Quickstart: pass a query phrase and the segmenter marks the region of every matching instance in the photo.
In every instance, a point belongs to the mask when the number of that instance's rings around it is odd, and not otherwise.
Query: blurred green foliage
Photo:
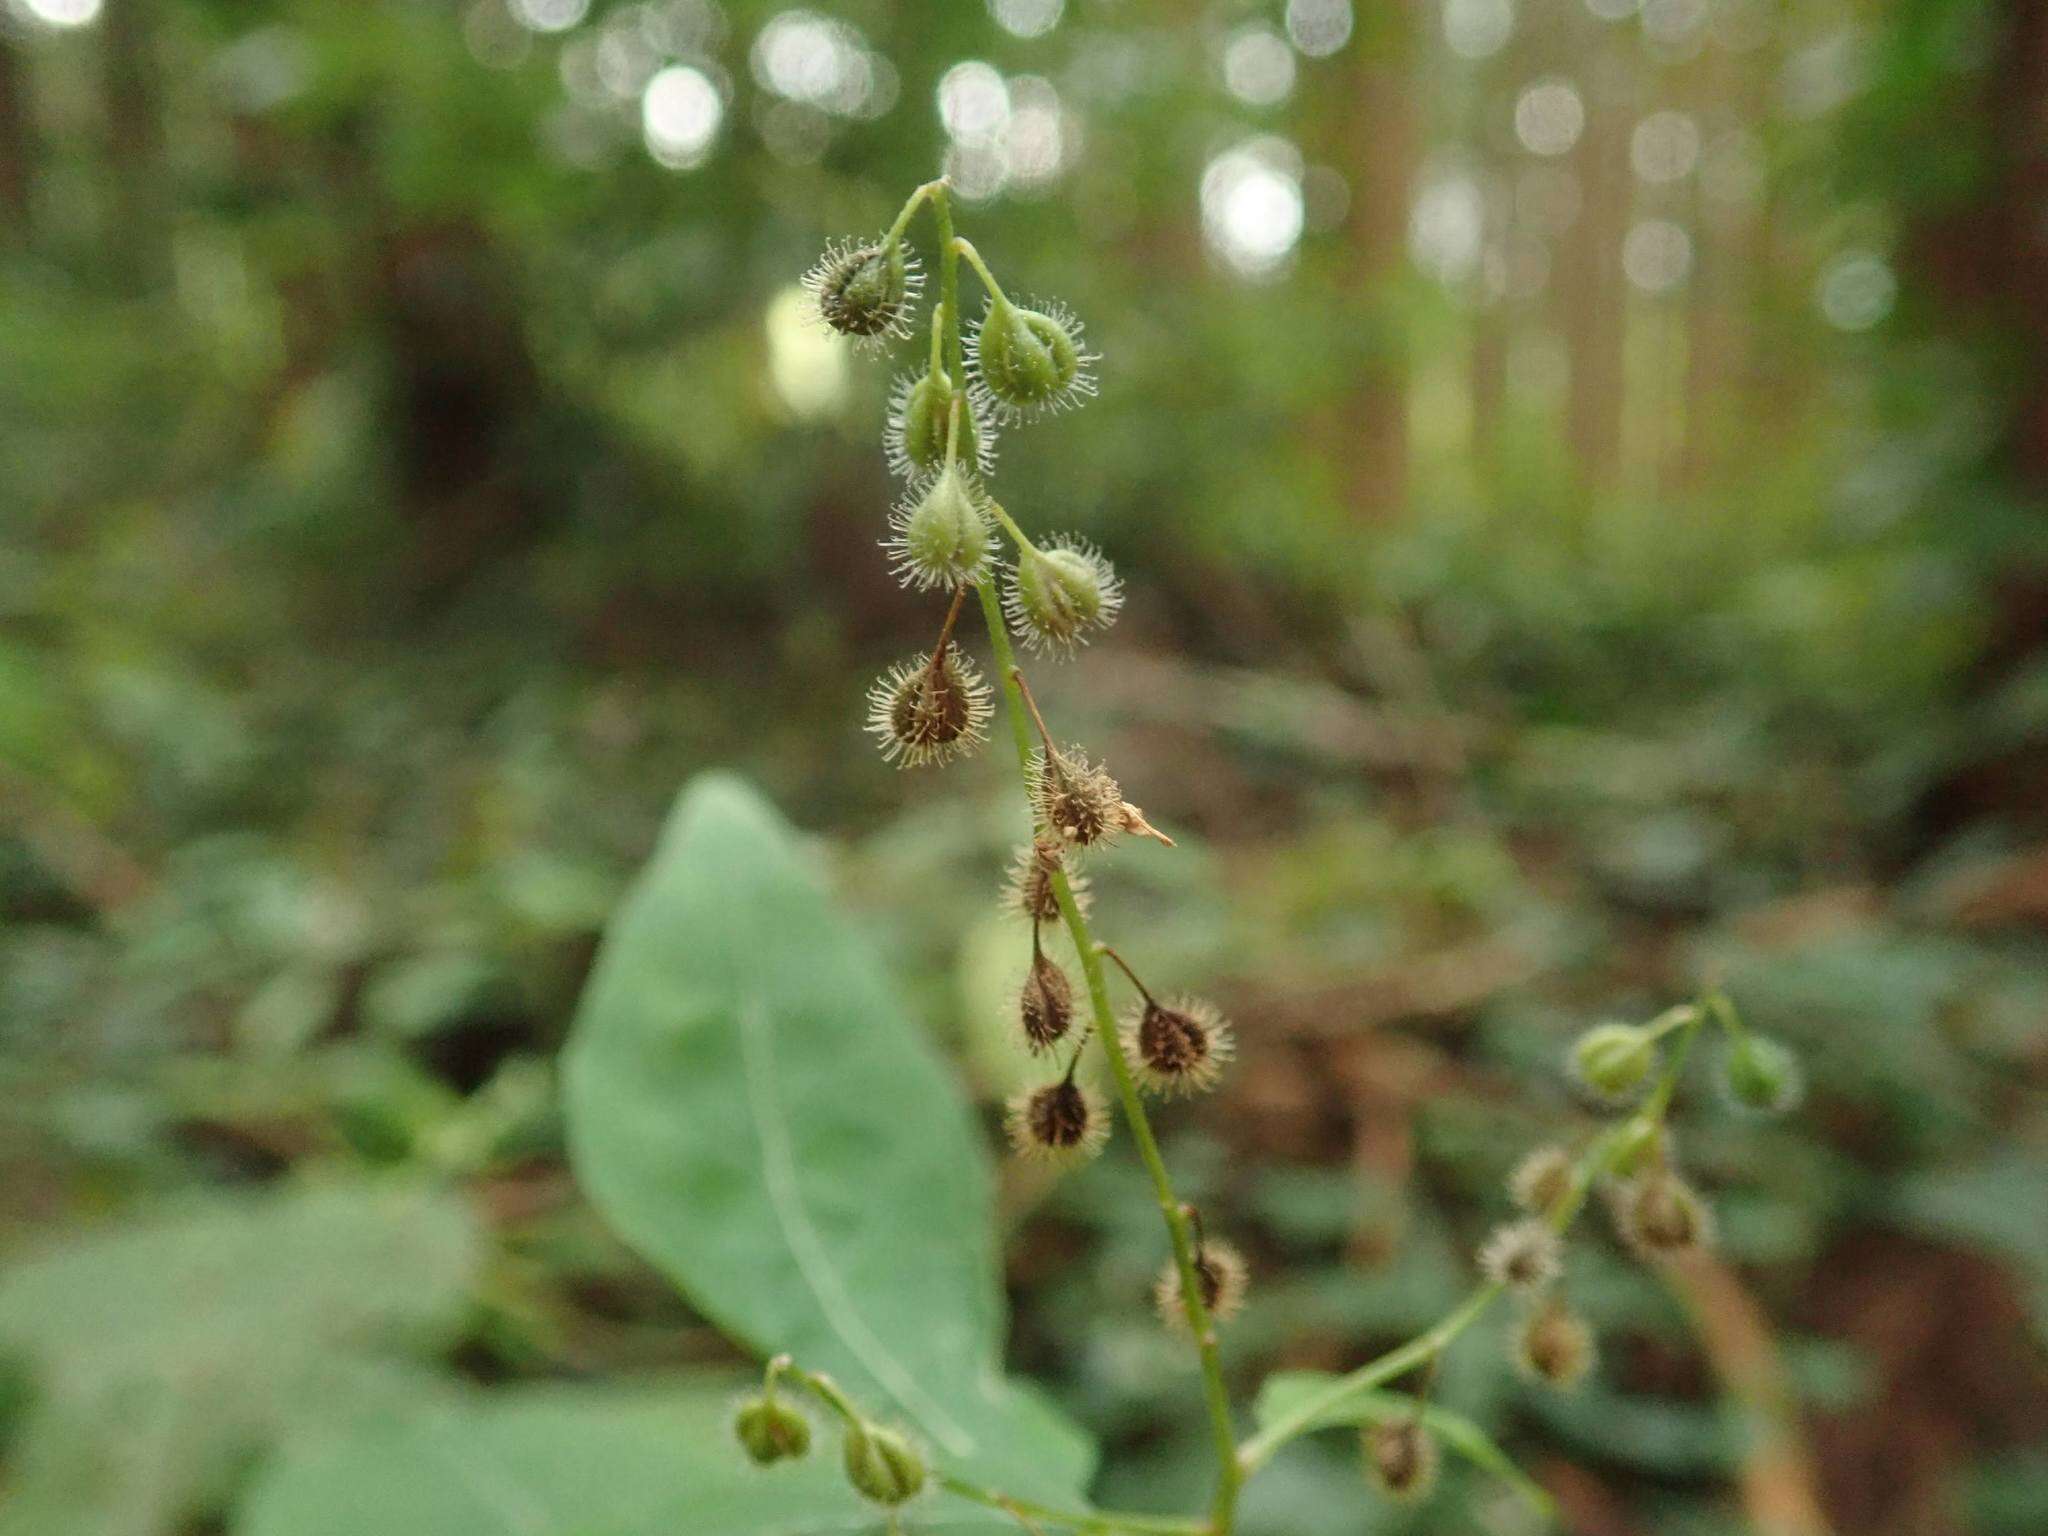
[[[1004,499],[1105,544],[1134,595],[1113,641],[1041,686],[1066,730],[1101,747],[1179,849],[1136,849],[1097,870],[1098,910],[1156,971],[1216,992],[1240,1024],[1244,1061],[1229,1097],[1170,1119],[1168,1155],[1258,1274],[1227,1353],[1243,1390],[1274,1366],[1340,1369],[1440,1313],[1520,1151],[1577,1123],[1555,1056],[1588,1020],[1646,1012],[1712,975],[1808,1060],[1811,1102],[1789,1125],[1688,1116],[1687,1156],[1725,1198],[1725,1250],[1771,1313],[1844,1530],[2041,1529],[2048,1288],[2043,815],[2042,480],[2012,448],[2038,289],[1961,303],[2012,183],[2016,2],[1649,5],[1617,22],[1525,2],[1489,54],[1452,47],[1459,7],[1348,6],[1350,40],[1322,54],[1280,4],[1072,0],[1039,37],[998,27],[999,7],[846,0],[876,96],[848,112],[778,93],[754,56],[787,7],[336,0],[0,0],[0,1344],[0,1530],[308,1535],[362,1529],[334,1487],[457,1489],[445,1453],[510,1464],[588,1440],[600,1530],[673,1507],[736,1352],[610,1235],[567,1178],[554,1062],[603,925],[686,776],[733,764],[824,842],[841,902],[986,1105],[1014,1080],[999,1013],[1023,957],[991,894],[1019,816],[999,764],[924,780],[885,773],[857,730],[866,678],[932,627],[882,573],[881,366],[853,366],[789,325],[788,290],[828,236],[879,227],[950,148],[934,92],[964,59],[1051,84],[1074,139],[1056,176],[968,207],[980,246],[1087,319],[1105,391],[1086,411],[1002,443]],[[1104,1443],[1103,1501],[1165,1508],[1202,1482],[1204,1445],[1185,1360],[1139,1305],[1160,1254],[1137,1167],[1115,1154],[1081,1180],[1003,1184],[1012,1358]],[[1738,1530],[1741,1444],[1681,1308],[1605,1244],[1574,1251],[1571,1285],[1607,1339],[1602,1382],[1562,1405],[1523,1387],[1484,1330],[1446,1364],[1440,1398],[1627,1529]],[[1336,1437],[1292,1449],[1253,1489],[1250,1531],[1463,1530],[1494,1513],[1483,1477],[1409,1516],[1371,1507]],[[1299,153],[1300,242],[1263,276],[1233,268],[1201,201],[1219,157],[1276,138]],[[650,71],[676,65],[713,84],[724,113],[700,163],[662,165],[643,134]],[[1582,87],[1591,137],[1556,167],[1515,138],[1525,86],[1553,75]],[[1700,167],[1680,183],[1630,179],[1628,129],[1656,108],[1692,117]],[[1690,230],[1693,281],[1633,287],[1608,248],[1649,218]],[[1263,101],[1228,88],[1230,44],[1250,27],[1283,41],[1291,88]],[[1425,238],[1424,206],[1476,209],[1471,261]],[[1542,222],[1558,166],[1579,176],[1580,221]],[[1406,467],[1384,446],[1390,378]]]

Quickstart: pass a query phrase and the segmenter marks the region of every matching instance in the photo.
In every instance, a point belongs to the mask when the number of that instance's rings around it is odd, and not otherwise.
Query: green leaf
[[[354,1434],[291,1446],[257,1479],[232,1525],[233,1536],[864,1536],[881,1528],[878,1512],[860,1502],[840,1473],[838,1433],[820,1422],[811,1454],[803,1462],[759,1470],[745,1460],[731,1433],[735,1384],[715,1388],[515,1389],[470,1403],[424,1409]],[[917,1504],[914,1526],[918,1532],[984,1536],[1018,1531],[1015,1524],[940,1493]]]
[[[729,777],[703,777],[683,794],[650,865],[610,926],[574,1026],[565,1075],[572,1158],[580,1181],[612,1224],[728,1333],[764,1354],[788,1350],[804,1367],[832,1372],[868,1410],[909,1422],[948,1466],[1018,1494],[1071,1499],[1093,1459],[1085,1440],[1038,1399],[1002,1378],[1004,1322],[987,1150],[954,1079],[893,998],[872,956],[826,902],[784,824],[753,792]]]
[[[0,1534],[12,1536],[150,1536],[181,1529],[217,1502],[248,1456],[289,1434],[415,1403],[434,1388],[434,1378],[412,1360],[451,1341],[474,1277],[479,1247],[473,1216],[453,1197],[412,1188],[338,1186],[293,1190],[258,1201],[217,1201],[148,1225],[90,1237],[0,1273],[0,1348],[25,1359],[33,1385],[32,1410],[11,1455],[9,1495],[0,1505]]]
[[[1545,1520],[1554,1518],[1554,1504],[1547,1492],[1526,1474],[1474,1420],[1439,1406],[1425,1405],[1420,1411],[1423,1422],[1446,1446],[1508,1484]],[[1341,1379],[1328,1372],[1299,1371],[1277,1373],[1266,1380],[1255,1403],[1254,1418],[1262,1428],[1287,1416]],[[1404,1394],[1370,1391],[1349,1397],[1311,1421],[1314,1428],[1376,1423],[1394,1415],[1416,1412],[1415,1399]]]

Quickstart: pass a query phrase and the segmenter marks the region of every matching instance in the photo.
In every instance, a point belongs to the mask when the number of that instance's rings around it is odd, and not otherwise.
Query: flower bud
[[[1080,325],[1062,305],[1030,309],[994,296],[970,340],[970,363],[978,393],[1003,420],[1023,420],[1071,406],[1096,392],[1089,366],[1095,359],[1083,349]]]
[[[1149,998],[1124,1020],[1120,1033],[1126,1053],[1131,1058],[1141,1086],[1167,1096],[1195,1093],[1213,1086],[1234,1050],[1233,1031],[1212,1005],[1198,999],[1184,997],[1168,1007]]]
[[[1615,1198],[1615,1215],[1623,1239],[1644,1258],[1671,1257],[1709,1244],[1713,1237],[1712,1211],[1686,1181],[1663,1167],[1646,1170],[1622,1187]]]
[[[1198,1244],[1192,1265],[1203,1304],[1212,1325],[1226,1322],[1241,1312],[1248,1289],[1248,1265],[1239,1251],[1227,1242],[1206,1240]],[[1177,1260],[1169,1258],[1154,1284],[1154,1308],[1167,1328],[1183,1334],[1192,1330]]]
[[[1596,1345],[1590,1326],[1554,1295],[1530,1310],[1521,1321],[1515,1336],[1515,1358],[1517,1366],[1530,1378],[1561,1390],[1569,1390],[1588,1374],[1596,1357]]]
[[[1062,752],[1037,752],[1030,765],[1030,798],[1037,821],[1068,843],[1083,846],[1107,844],[1128,827],[1120,787],[1108,773],[1091,765],[1078,747]]]
[[[1509,1186],[1511,1196],[1517,1206],[1534,1215],[1547,1215],[1569,1196],[1574,1180],[1574,1163],[1569,1153],[1557,1146],[1541,1146],[1528,1153],[1510,1175]]]
[[[1034,937],[1034,959],[1019,992],[1019,1016],[1027,1044],[1034,1052],[1043,1052],[1067,1035],[1072,1025],[1074,1014],[1072,985],[1065,971],[1038,948]]]
[[[1370,1480],[1386,1495],[1404,1502],[1425,1498],[1437,1480],[1440,1458],[1435,1439],[1416,1417],[1406,1417],[1384,1420],[1366,1427],[1362,1435],[1365,1466]]]
[[[810,1424],[803,1414],[792,1406],[770,1396],[758,1395],[743,1402],[736,1413],[734,1424],[735,1434],[748,1456],[756,1465],[767,1466],[782,1460],[800,1458],[808,1452],[811,1438]]]
[[[1063,866],[1061,848],[1032,842],[1022,845],[1016,850],[1004,892],[1004,906],[1040,924],[1060,921],[1061,913],[1051,879],[1052,872]],[[1089,906],[1088,881],[1070,868],[1067,872],[1068,890],[1084,916]]]
[[[1109,1136],[1108,1111],[1099,1094],[1069,1077],[1017,1095],[1008,1104],[1005,1127],[1013,1148],[1022,1155],[1061,1166],[1072,1166],[1097,1155]]]
[[[1771,1038],[1745,1034],[1728,1043],[1721,1060],[1720,1086],[1731,1103],[1741,1109],[1763,1115],[1775,1115],[1790,1109],[1798,1100],[1804,1087],[1798,1058],[1784,1044]]]
[[[860,1495],[884,1507],[895,1508],[918,1496],[926,1483],[927,1471],[923,1458],[903,1435],[882,1427],[865,1423],[849,1426],[844,1443],[844,1467],[849,1482]]]
[[[983,741],[992,710],[990,691],[979,674],[954,643],[948,642],[936,659],[926,654],[896,665],[869,689],[867,730],[881,742],[884,758],[906,768],[945,763],[970,751]]]
[[[962,414],[956,457],[986,475],[994,465],[994,434],[983,430],[971,397],[942,370],[930,369],[924,373],[904,376],[897,382],[890,401],[885,432],[885,450],[890,468],[907,479],[938,470],[946,463],[950,412],[955,398],[960,400]]]
[[[891,513],[891,537],[884,542],[900,580],[921,590],[936,586],[950,589],[982,580],[990,565],[994,541],[985,506],[987,497],[972,474],[950,463],[905,496]]]
[[[917,263],[896,238],[872,242],[834,242],[803,279],[823,322],[834,331],[875,346],[890,337],[908,337],[910,316],[923,282]]]
[[[1642,1087],[1657,1063],[1656,1040],[1644,1029],[1618,1023],[1604,1023],[1581,1033],[1571,1048],[1569,1063],[1573,1076],[1594,1096],[1609,1103],[1625,1101]]]
[[[1525,1293],[1537,1292],[1557,1279],[1562,1267],[1561,1241],[1555,1230],[1542,1218],[1530,1218],[1497,1227],[1480,1250],[1479,1262],[1489,1281]]]
[[[1106,630],[1115,620],[1123,601],[1121,584],[1107,560],[1087,542],[1060,534],[1046,550],[1028,546],[1021,551],[1006,587],[1005,609],[1028,647],[1035,651],[1070,653],[1094,631]]]

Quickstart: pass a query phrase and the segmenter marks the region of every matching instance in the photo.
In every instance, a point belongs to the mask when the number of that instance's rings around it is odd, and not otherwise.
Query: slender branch
[[[1109,1511],[1071,1512],[1002,1494],[949,1474],[940,1473],[937,1480],[944,1489],[958,1497],[1025,1521],[1040,1521],[1082,1533],[1127,1532],[1139,1536],[1198,1536],[1207,1529],[1201,1522],[1189,1519]]]
[[[1075,945],[1087,987],[1094,1024],[1126,1120],[1148,1174],[1168,1231],[1192,1334],[1196,1340],[1206,1402],[1218,1461],[1218,1477],[1209,1529],[1213,1536],[1230,1536],[1242,1474],[1214,1327],[1204,1304],[1187,1214],[1174,1190],[1117,1031],[1099,953],[1062,867],[1049,870],[1049,883]],[[983,582],[978,589],[1016,743],[1020,769],[1028,775],[1032,751],[1024,692],[1006,625],[991,586]]]
[[[1148,1004],[1154,1002],[1153,997],[1143,982],[1115,948],[1107,943],[1098,943],[1097,949],[1115,963]]]
[[[991,498],[988,504],[989,509],[995,516],[1000,524],[1017,545],[1020,551],[1037,550],[1035,545],[1003,507]]]
[[[949,243],[973,268],[995,302],[999,305],[1008,304],[1007,297],[972,243],[964,238],[955,238]]]
[[[923,202],[943,194],[946,184],[942,179],[921,185],[911,193],[884,238],[884,244],[899,238]]]
[[[1245,1441],[1236,1454],[1245,1477],[1257,1472],[1288,1440],[1317,1427],[1317,1421],[1341,1405],[1435,1359],[1450,1343],[1481,1317],[1506,1287],[1496,1282],[1484,1282],[1431,1329],[1343,1377]],[[1692,1042],[1706,1014],[1695,1008],[1655,1090],[1638,1114],[1610,1128],[1591,1143],[1574,1168],[1571,1187],[1546,1216],[1551,1226],[1561,1233],[1577,1218],[1596,1180],[1609,1169],[1616,1152],[1629,1140],[1629,1131],[1639,1119],[1660,1120],[1666,1112]]]
[[[937,230],[940,255],[939,284],[939,303],[944,313],[943,325],[951,375],[955,384],[964,383],[966,376],[959,304],[958,253],[955,247],[950,201],[949,183],[943,178],[928,185]]]

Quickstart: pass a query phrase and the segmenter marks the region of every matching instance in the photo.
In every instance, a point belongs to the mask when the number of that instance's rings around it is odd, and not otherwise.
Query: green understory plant
[[[1108,561],[1080,538],[1031,536],[988,490],[998,431],[1080,404],[1095,388],[1079,323],[1061,306],[1011,298],[974,245],[956,235],[945,181],[919,186],[880,239],[834,245],[807,277],[823,323],[869,348],[915,335],[922,273],[905,235],[923,208],[936,223],[938,290],[920,366],[894,388],[884,442],[890,465],[910,481],[885,541],[900,579],[946,603],[933,646],[888,671],[870,691],[868,724],[886,759],[908,769],[947,764],[983,744],[993,715],[991,691],[957,634],[970,592],[981,614],[1031,817],[1030,840],[1017,850],[1005,898],[1030,930],[1015,1010],[1020,1042],[1047,1063],[1045,1079],[1010,1103],[1006,1129],[1017,1153],[1064,1167],[1087,1162],[1111,1136],[1111,1109],[1078,1069],[1096,1051],[1157,1202],[1169,1251],[1153,1297],[1165,1325],[1188,1339],[1200,1377],[1216,1467],[1204,1512],[1172,1518],[1054,1503],[970,1474],[944,1452],[786,1352],[771,1359],[759,1391],[739,1407],[734,1430],[747,1458],[769,1468],[813,1452],[812,1408],[836,1427],[846,1484],[896,1526],[934,1490],[1008,1517],[1027,1531],[1231,1534],[1244,1485],[1294,1438],[1338,1425],[1358,1428],[1366,1480],[1390,1499],[1426,1497],[1446,1448],[1505,1478],[1540,1507],[1543,1495],[1476,1426],[1429,1401],[1437,1364],[1453,1343],[1500,1301],[1516,1306],[1515,1363],[1532,1379],[1566,1391],[1594,1367],[1594,1332],[1562,1296],[1563,1241],[1588,1203],[1603,1200],[1623,1241],[1649,1262],[1670,1262],[1712,1241],[1711,1210],[1678,1169],[1667,1119],[1696,1036],[1711,1025],[1724,1039],[1719,1080],[1736,1106],[1773,1113],[1797,1097],[1796,1065],[1781,1045],[1749,1034],[1727,997],[1713,990],[1644,1024],[1598,1024],[1575,1041],[1568,1064],[1582,1089],[1614,1116],[1577,1145],[1537,1147],[1517,1168],[1508,1191],[1521,1214],[1498,1227],[1477,1255],[1482,1276],[1469,1295],[1429,1329],[1344,1376],[1275,1378],[1259,1396],[1256,1429],[1241,1438],[1218,1355],[1218,1332],[1242,1303],[1249,1277],[1243,1257],[1178,1196],[1152,1127],[1147,1095],[1165,1099],[1213,1087],[1236,1047],[1230,1026],[1203,1000],[1155,994],[1124,955],[1096,937],[1080,863],[1130,834],[1170,843],[1128,799],[1106,768],[1049,728],[1018,661],[1013,638],[1041,657],[1065,656],[1116,620],[1123,591]],[[1081,969],[1080,988],[1044,945],[1044,929],[1064,926]],[[984,305],[970,329],[960,299],[964,264],[982,284]],[[1111,965],[1134,994],[1121,1020],[1112,1001]]]

